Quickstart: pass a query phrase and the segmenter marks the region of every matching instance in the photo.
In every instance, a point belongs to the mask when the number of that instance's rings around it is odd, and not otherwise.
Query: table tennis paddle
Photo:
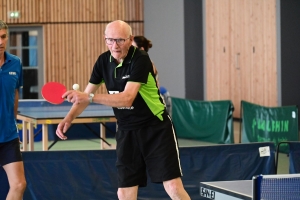
[[[56,82],[47,82],[42,88],[41,92],[44,99],[50,103],[55,104],[60,104],[65,100],[62,96],[67,90],[65,86],[63,84]]]

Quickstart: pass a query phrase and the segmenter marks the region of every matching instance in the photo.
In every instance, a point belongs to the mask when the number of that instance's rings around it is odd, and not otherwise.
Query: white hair
[[[108,27],[109,26],[114,23],[117,23],[121,25],[121,26],[126,28],[130,37],[132,34],[132,30],[131,26],[127,23],[121,20],[116,20],[114,21],[113,21],[107,24],[105,29],[105,33],[104,33],[106,36],[106,31]]]

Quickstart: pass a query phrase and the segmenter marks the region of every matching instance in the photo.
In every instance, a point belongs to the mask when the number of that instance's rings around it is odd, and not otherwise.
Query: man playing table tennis
[[[91,102],[102,104],[113,107],[114,112],[117,119],[118,126],[118,130],[116,134],[117,146],[117,159],[116,166],[118,170],[118,197],[120,200],[127,199],[132,200],[137,199],[138,187],[145,187],[147,183],[146,167],[148,171],[152,182],[163,183],[165,189],[171,199],[179,199],[188,200],[190,198],[183,186],[181,179],[182,173],[180,164],[177,140],[171,120],[160,97],[156,82],[151,60],[145,51],[141,51],[131,45],[133,39],[131,27],[123,21],[118,20],[107,24],[104,37],[107,46],[109,50],[100,55],[94,66],[89,83],[84,92],[70,90],[63,94],[63,98],[73,103],[71,110],[58,126],[56,132],[57,136],[62,139],[67,139],[65,134],[71,123],[88,105]],[[105,83],[108,94],[94,94],[99,87],[101,83]]]
[[[20,151],[19,136],[16,124],[16,118],[18,106],[19,94],[19,88],[23,87],[22,66],[21,62],[18,57],[6,52],[6,46],[8,39],[8,27],[4,21],[0,20],[0,98],[1,96],[0,105],[0,165],[6,172],[8,179],[10,188],[6,198],[8,200],[21,200],[26,187],[26,182],[24,173],[24,169],[21,152]],[[0,192],[3,192],[2,189],[0,186]]]

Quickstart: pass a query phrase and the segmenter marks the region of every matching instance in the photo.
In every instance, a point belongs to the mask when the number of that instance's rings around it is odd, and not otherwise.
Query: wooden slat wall
[[[235,108],[234,117],[240,118],[240,101],[245,100],[254,103],[266,106],[278,106],[277,93],[277,60],[276,53],[277,49],[276,38],[276,0],[210,0],[205,3],[206,15],[206,81],[207,85],[206,96],[206,100],[232,100]]]
[[[206,28],[207,32],[206,39],[206,69],[206,77],[207,89],[206,98],[210,100],[229,99],[231,98],[230,93],[231,86],[230,82],[231,80],[230,69],[228,66],[230,62],[230,53],[231,49],[230,42],[230,38],[229,9],[229,0],[223,0],[221,1],[206,1]]]
[[[43,27],[44,41],[44,82],[57,81],[66,85],[70,90],[74,83],[77,83],[84,89],[89,79],[92,68],[99,55],[107,49],[103,39],[103,35],[106,23],[118,19],[126,21],[131,25],[134,35],[143,35],[144,31],[143,0],[86,0],[88,1],[79,0],[0,0],[0,18],[8,23],[8,25],[33,26],[41,25]],[[8,11],[20,11],[21,17],[18,19],[8,19]],[[106,93],[103,87],[98,92]]]
[[[253,91],[254,101],[260,104],[270,106],[278,106],[277,89],[277,84],[279,80],[277,80],[277,56],[276,29],[276,25],[273,23],[276,22],[276,5],[276,0],[270,0],[264,1],[256,0],[253,9],[254,20],[257,20],[253,24],[253,46],[255,47],[255,51],[253,59],[253,68],[257,69],[255,76],[259,75],[264,78],[260,81],[257,78],[257,84],[254,84]],[[263,92],[261,92],[261,88],[265,88]]]

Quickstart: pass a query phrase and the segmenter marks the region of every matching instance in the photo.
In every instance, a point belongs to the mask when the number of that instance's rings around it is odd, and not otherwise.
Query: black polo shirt
[[[121,130],[131,130],[138,129],[145,126],[149,126],[163,120],[162,113],[163,115],[165,107],[159,93],[156,82],[151,60],[146,52],[131,46],[126,57],[122,63],[117,64],[109,51],[106,52],[100,55],[95,64],[89,82],[93,84],[98,84],[105,83],[108,93],[112,95],[124,91],[127,82],[137,82],[142,84],[137,95],[131,107],[113,107],[114,113],[118,122],[118,128]]]

